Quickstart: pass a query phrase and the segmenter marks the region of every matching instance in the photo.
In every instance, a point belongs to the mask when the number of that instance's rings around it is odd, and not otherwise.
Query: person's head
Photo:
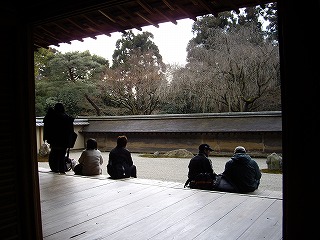
[[[86,149],[89,150],[93,150],[97,149],[97,141],[95,139],[91,138],[89,138],[86,143]]]
[[[120,135],[122,136],[118,136],[117,141],[117,146],[120,147],[126,147],[127,143],[127,137],[124,135]]]
[[[234,150],[234,154],[241,153],[246,153],[246,149],[242,146],[237,146]]]
[[[63,104],[60,102],[59,102],[55,104],[54,109],[56,112],[61,113],[65,113],[65,109]]]
[[[199,153],[203,153],[207,156],[209,155],[211,151],[215,151],[207,144],[202,144],[200,145],[199,146]]]

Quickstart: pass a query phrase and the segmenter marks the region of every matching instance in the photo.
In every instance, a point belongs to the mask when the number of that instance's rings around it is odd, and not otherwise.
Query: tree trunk
[[[93,107],[96,111],[97,116],[100,116],[101,114],[100,108],[92,101],[94,100],[91,100],[89,96],[86,94],[85,93],[85,97],[87,100]]]

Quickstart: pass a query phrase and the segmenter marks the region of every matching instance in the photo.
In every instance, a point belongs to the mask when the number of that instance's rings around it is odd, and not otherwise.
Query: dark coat
[[[49,143],[51,148],[65,148],[74,147],[70,145],[72,145],[72,141],[74,130],[73,121],[74,123],[74,118],[64,113],[57,113],[54,109],[50,108],[47,113],[43,120],[44,124],[44,131],[43,140],[45,140]]]
[[[133,162],[131,154],[129,150],[123,147],[121,147],[117,146],[110,151],[109,155],[109,159],[107,167],[108,174],[113,178],[119,178],[130,177],[131,175],[131,171],[133,164]]]
[[[192,158],[189,163],[188,168],[189,168],[188,177],[190,179],[192,179],[200,173],[208,173],[211,175],[215,174],[214,173],[212,166],[212,162],[211,161],[205,154],[200,152],[200,153]]]
[[[236,153],[225,165],[225,169],[223,173],[237,188],[239,192],[243,193],[252,192],[259,188],[258,187],[260,183],[261,176],[261,172],[258,165],[248,154],[242,153]]]

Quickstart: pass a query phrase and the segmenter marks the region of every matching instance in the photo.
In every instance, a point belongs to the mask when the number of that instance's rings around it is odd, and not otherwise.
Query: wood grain
[[[133,178],[121,180],[114,180],[103,177],[87,177],[57,174],[46,171],[39,171],[43,230],[44,239],[117,239],[121,240],[168,239],[256,239],[282,239],[282,197],[278,192],[266,191],[255,195],[227,193],[183,188],[181,183]]]

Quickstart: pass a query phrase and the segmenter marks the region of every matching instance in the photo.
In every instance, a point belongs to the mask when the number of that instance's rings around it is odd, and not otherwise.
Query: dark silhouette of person
[[[132,157],[130,151],[126,148],[127,144],[128,141],[126,136],[122,135],[117,137],[117,143],[116,147],[111,150],[109,154],[109,160],[107,166],[107,171],[111,178],[115,179],[126,178],[134,177],[135,179],[137,176],[137,172],[136,167],[133,163]]]
[[[62,174],[66,172],[65,165],[65,158],[67,149],[73,147],[72,139],[74,132],[74,125],[73,127],[74,118],[66,114],[64,106],[62,103],[59,102],[55,104],[54,108],[50,107],[46,115],[43,120],[44,124],[44,131],[43,140],[48,142],[50,145],[49,164],[51,171]]]
[[[253,192],[259,187],[261,176],[261,172],[258,165],[255,160],[252,159],[247,153],[245,148],[241,146],[237,146],[234,151],[234,155],[226,162],[224,171],[223,171],[222,175],[226,177],[235,187],[234,192],[245,193]]]
[[[198,154],[191,159],[188,166],[189,169],[188,174],[188,178],[190,179],[194,179],[198,174],[203,173],[209,173],[214,179],[215,174],[212,166],[212,162],[208,157],[210,153],[210,152],[214,150],[207,144],[203,144],[199,145],[199,150]]]
[[[188,178],[184,185],[184,187],[196,188],[201,189],[211,190],[213,186],[216,176],[216,175],[213,169],[211,160],[208,158],[209,154],[214,150],[207,144],[202,144],[200,145],[199,146],[199,150],[198,154],[191,159],[188,166],[189,169],[188,174]]]

